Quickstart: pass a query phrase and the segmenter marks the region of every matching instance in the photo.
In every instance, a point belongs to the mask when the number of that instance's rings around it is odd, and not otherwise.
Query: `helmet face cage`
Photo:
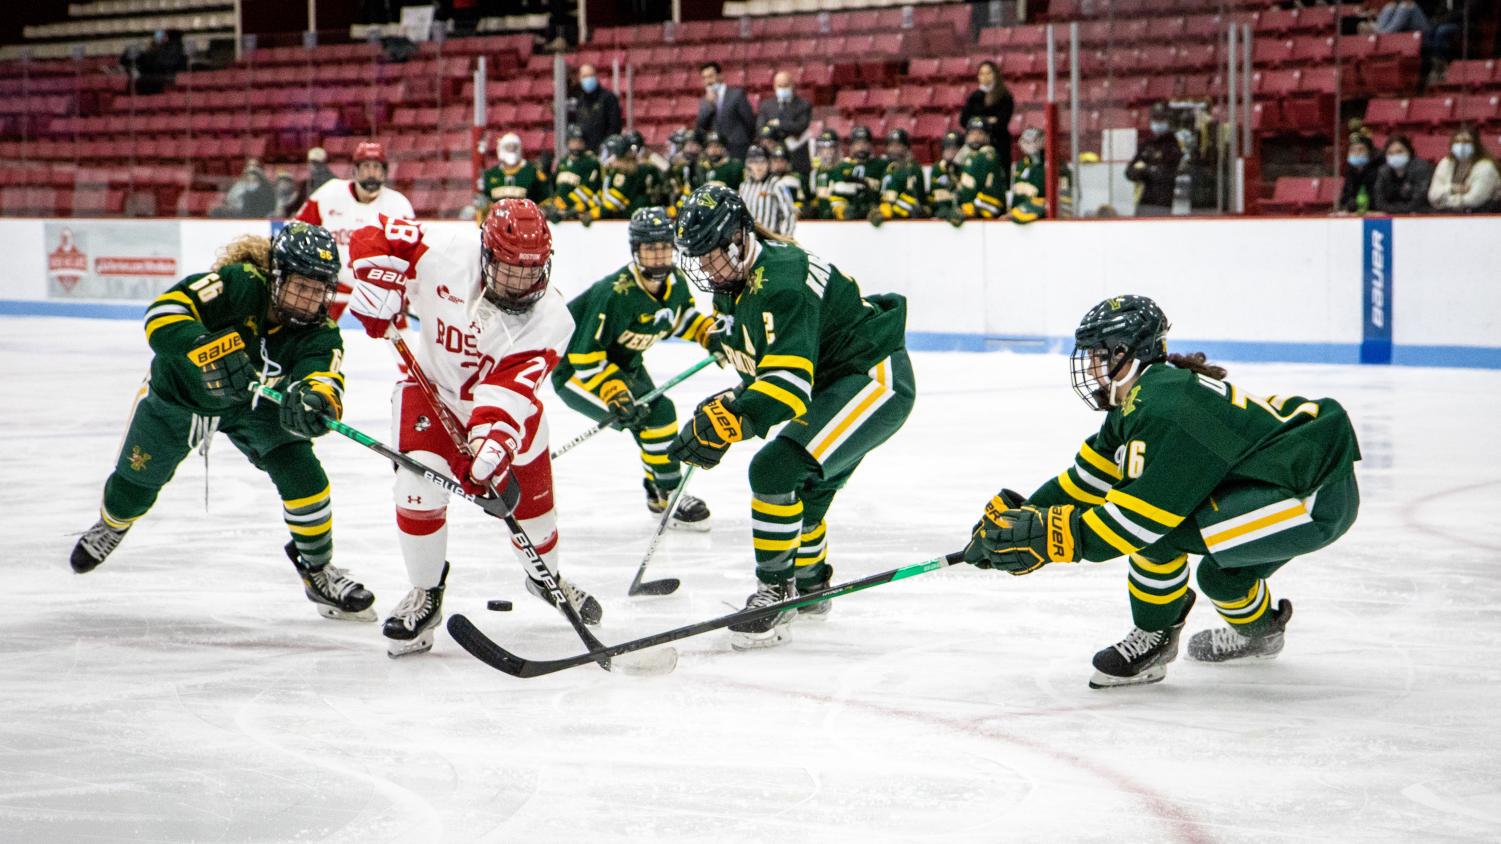
[[[280,320],[299,326],[321,323],[326,319],[337,290],[337,277],[320,277],[304,274],[295,270],[278,267],[273,270],[272,303]]]
[[[1075,391],[1092,409],[1106,411],[1119,404],[1118,388],[1139,374],[1144,365],[1167,359],[1165,335],[1171,326],[1159,307],[1148,298],[1136,296],[1123,296],[1105,300],[1086,314],[1076,332],[1076,345],[1071,357],[1071,379]]]
[[[1070,361],[1072,383],[1074,391],[1092,410],[1107,411],[1114,406],[1112,384],[1121,374],[1128,362],[1135,362],[1123,346],[1111,348],[1103,344],[1076,345]]]
[[[745,257],[754,234],[749,228],[743,228],[738,231],[739,237],[709,250],[702,255],[692,256],[680,253],[678,263],[683,272],[696,287],[705,292],[715,294],[735,295],[743,287],[748,267]]]
[[[633,265],[642,276],[654,281],[662,281],[673,271],[675,252],[671,241],[649,241],[632,244],[632,253]]]
[[[482,283],[484,299],[505,313],[520,314],[526,313],[545,295],[550,275],[551,255],[544,263],[533,266],[523,266],[507,264],[497,258],[490,248],[482,248]]]

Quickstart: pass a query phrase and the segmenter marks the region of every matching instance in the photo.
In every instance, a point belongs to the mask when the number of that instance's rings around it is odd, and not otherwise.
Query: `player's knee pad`
[[[802,488],[806,479],[819,472],[819,465],[803,447],[785,438],[777,437],[766,443],[752,458],[749,471],[750,490],[757,494],[775,494],[794,493]]]
[[[446,508],[450,494],[414,472],[403,468],[397,471],[393,487],[394,501],[397,509],[398,525],[404,533],[422,535],[434,532],[442,526],[446,517]],[[406,453],[408,457],[427,467],[446,474],[449,470],[446,459],[432,452],[414,451]]]

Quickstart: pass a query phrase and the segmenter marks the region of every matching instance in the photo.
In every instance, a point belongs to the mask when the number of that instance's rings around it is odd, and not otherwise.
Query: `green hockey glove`
[[[683,427],[669,447],[668,454],[673,458],[701,468],[709,469],[718,465],[730,445],[743,439],[741,419],[728,404],[730,394],[722,394],[710,398],[698,406],[692,418]]]
[[[1080,559],[1080,514],[1074,505],[1062,505],[1042,509],[1029,505],[1014,509],[1001,510],[1005,493],[992,499],[975,530],[970,544],[965,551],[965,559],[983,568],[999,569],[1014,575],[1028,574],[1049,563],[1076,562]]]
[[[194,340],[193,347],[187,354],[187,358],[199,371],[204,389],[210,396],[221,400],[239,398],[249,401],[248,387],[255,380],[256,375],[242,338],[236,330],[229,328],[212,335],[201,335]]]
[[[322,382],[303,380],[292,384],[285,392],[280,410],[280,423],[286,430],[303,437],[312,438],[327,433],[329,429],[323,420],[325,416],[338,420],[342,414],[342,405],[335,390]]]
[[[599,394],[608,407],[612,415],[611,426],[618,430],[635,430],[644,425],[650,412],[649,406],[637,403],[629,388],[623,380],[617,378],[605,382],[599,389]]]

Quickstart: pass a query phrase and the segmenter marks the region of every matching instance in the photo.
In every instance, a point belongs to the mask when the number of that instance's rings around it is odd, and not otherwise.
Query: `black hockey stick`
[[[679,484],[670,498],[657,528],[628,590],[628,595],[633,596],[641,594],[656,596],[671,594],[679,588],[681,581],[675,577],[643,582],[642,579],[649,563],[674,514],[679,501],[696,467],[690,464],[685,470]]]
[[[405,454],[395,450],[358,430],[325,414],[322,419],[329,429],[346,437],[420,476],[452,495],[463,499],[483,509],[488,513],[499,518],[505,518],[519,501],[519,488],[513,484],[509,485],[501,497],[479,496],[469,492],[457,481],[428,467]],[[278,404],[283,402],[282,392],[258,383],[250,385],[252,391]]]
[[[649,403],[673,387],[690,377],[717,359],[714,355],[710,355],[651,391],[635,400],[637,404]],[[550,452],[550,458],[554,460],[609,427],[617,420],[613,414]]]
[[[530,660],[514,655],[484,635],[463,615],[455,614],[446,622],[450,635],[466,650],[485,663],[505,673],[522,678],[541,676],[592,662],[597,662],[740,623],[754,621],[786,610],[824,601],[866,589],[929,572],[962,562],[962,552],[954,552],[945,556],[883,572],[755,609],[748,608],[725,615],[572,657],[553,660]]]
[[[525,558],[531,579],[544,586],[555,607],[559,609],[585,645],[592,651],[603,649],[603,645],[588,628],[577,610],[567,598],[556,578],[549,569],[523,528],[511,513],[502,516],[511,535],[512,541]],[[407,367],[408,374],[418,385],[441,424],[460,453],[472,456],[457,420],[441,399],[436,388],[426,376],[412,352],[396,329],[391,326],[386,336]],[[646,655],[621,662],[620,667],[630,673],[664,673],[676,666],[676,651],[668,649],[653,655]],[[596,661],[604,670],[612,670],[613,663],[608,658]],[[468,645],[461,641],[460,645],[470,650]],[[505,485],[515,488],[515,483]]]

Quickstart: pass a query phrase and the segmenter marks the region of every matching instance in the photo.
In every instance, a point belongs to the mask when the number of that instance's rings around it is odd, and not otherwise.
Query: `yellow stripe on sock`
[[[801,538],[804,543],[815,542],[825,534],[826,530],[826,522],[820,522],[817,527],[810,531],[802,534]]]
[[[1165,563],[1155,563],[1137,554],[1133,554],[1130,558],[1131,563],[1138,568],[1149,573],[1162,575],[1176,573],[1187,563],[1187,555],[1182,555]]]
[[[328,533],[331,529],[331,519],[318,524],[310,526],[304,526],[298,525],[288,522],[287,527],[291,533],[300,536],[316,536]]]
[[[668,424],[653,428],[645,428],[640,431],[640,435],[642,439],[663,439],[676,436],[678,430],[675,422]]]
[[[753,498],[751,502],[752,511],[778,517],[784,517],[800,516],[803,510],[803,504],[799,501],[788,504],[778,504]]]
[[[101,507],[100,511],[101,519],[108,526],[116,530],[124,530],[129,528],[140,516],[125,520],[114,517]]]
[[[1221,617],[1229,623],[1233,625],[1244,625],[1252,622],[1260,618],[1266,611],[1270,605],[1270,591],[1266,590],[1262,601],[1256,611],[1246,616],[1237,616],[1233,617],[1221,613]]]
[[[786,551],[796,549],[800,543],[797,538],[785,539],[769,539],[758,537],[753,537],[753,546],[755,550],[768,551]]]
[[[815,565],[824,561],[827,557],[828,547],[821,548],[818,554],[812,557],[797,557],[795,561],[795,566],[802,567]]]
[[[1234,610],[1243,608],[1250,605],[1258,596],[1262,591],[1263,581],[1258,581],[1250,590],[1244,598],[1222,602],[1214,599],[1213,602],[1217,607],[1228,610]]]
[[[1141,590],[1133,583],[1128,581],[1128,588],[1131,595],[1138,600],[1157,605],[1165,605],[1177,600],[1185,594],[1188,588],[1186,583],[1178,589],[1167,595],[1155,595]]]
[[[671,461],[671,457],[665,454],[659,455],[654,455],[644,451],[639,452],[643,463],[654,465],[668,465]]]
[[[284,500],[283,503],[285,509],[292,510],[305,508],[329,498],[331,489],[331,486],[327,485],[320,491],[312,495],[303,498]]]

